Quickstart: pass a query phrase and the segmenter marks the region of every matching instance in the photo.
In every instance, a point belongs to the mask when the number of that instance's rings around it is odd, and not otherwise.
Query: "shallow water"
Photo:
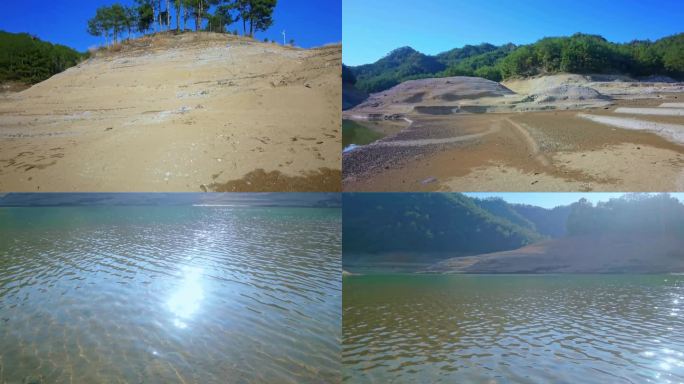
[[[365,145],[371,143],[384,137],[384,134],[375,130],[369,128],[357,122],[350,120],[343,120],[342,130],[343,140],[343,148],[347,149],[353,146]]]
[[[340,275],[340,209],[306,208],[182,207],[100,207],[0,208],[0,383],[44,382],[49,383],[170,383],[333,382],[340,379],[341,280]]]
[[[402,275],[345,276],[343,292],[343,374],[345,382],[446,383],[684,383],[684,310],[684,276],[480,276]]]

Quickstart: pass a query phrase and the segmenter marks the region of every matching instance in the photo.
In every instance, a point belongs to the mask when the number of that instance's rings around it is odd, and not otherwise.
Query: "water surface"
[[[345,382],[356,383],[615,383],[684,383],[684,314],[684,276],[589,276],[547,275],[521,276],[376,274],[344,277],[343,294],[343,373]]]
[[[309,208],[181,207],[96,207],[0,208],[0,383],[243,383],[262,382],[285,383],[325,383],[340,380],[341,279],[340,274],[340,209]]]
[[[366,145],[373,142],[385,136],[384,134],[376,130],[371,129],[355,121],[349,120],[343,120],[342,130],[343,140],[343,148],[354,148],[350,146]]]

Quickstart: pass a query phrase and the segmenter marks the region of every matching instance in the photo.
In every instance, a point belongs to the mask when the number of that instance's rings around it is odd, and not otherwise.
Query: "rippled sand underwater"
[[[324,383],[340,381],[341,299],[341,218],[340,209],[189,207],[96,207],[0,208],[0,383],[244,383],[261,382],[284,383]]]
[[[394,275],[344,276],[343,301],[343,382],[355,383],[684,383],[684,310],[684,276],[619,276],[615,275],[589,276],[548,275],[544,276]]]

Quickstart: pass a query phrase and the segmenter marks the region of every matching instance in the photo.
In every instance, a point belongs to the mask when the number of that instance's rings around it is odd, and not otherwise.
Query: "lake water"
[[[363,383],[682,383],[684,377],[684,276],[543,276],[507,276],[378,274],[344,277],[343,298],[343,374],[345,382]]]
[[[341,218],[340,209],[292,208],[183,207],[96,207],[0,208],[0,383],[324,383],[340,381],[341,299]]]
[[[384,134],[376,130],[371,129],[355,121],[349,120],[343,120],[342,130],[343,140],[343,147],[347,150],[354,148],[351,146],[365,145],[373,142],[385,136]]]

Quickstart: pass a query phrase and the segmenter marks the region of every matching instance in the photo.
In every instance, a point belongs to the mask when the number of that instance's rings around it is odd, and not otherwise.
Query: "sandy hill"
[[[482,273],[659,273],[684,272],[684,239],[675,234],[633,234],[631,235],[610,235],[576,236],[541,242],[514,250],[467,257],[456,257],[440,262],[429,269],[434,272]]]
[[[177,191],[339,190],[341,133],[340,128],[341,92],[340,88],[341,46],[335,45],[314,49],[291,48],[223,34],[205,33],[147,36],[98,53],[93,58],[28,89],[0,100],[0,190],[23,191]]]

